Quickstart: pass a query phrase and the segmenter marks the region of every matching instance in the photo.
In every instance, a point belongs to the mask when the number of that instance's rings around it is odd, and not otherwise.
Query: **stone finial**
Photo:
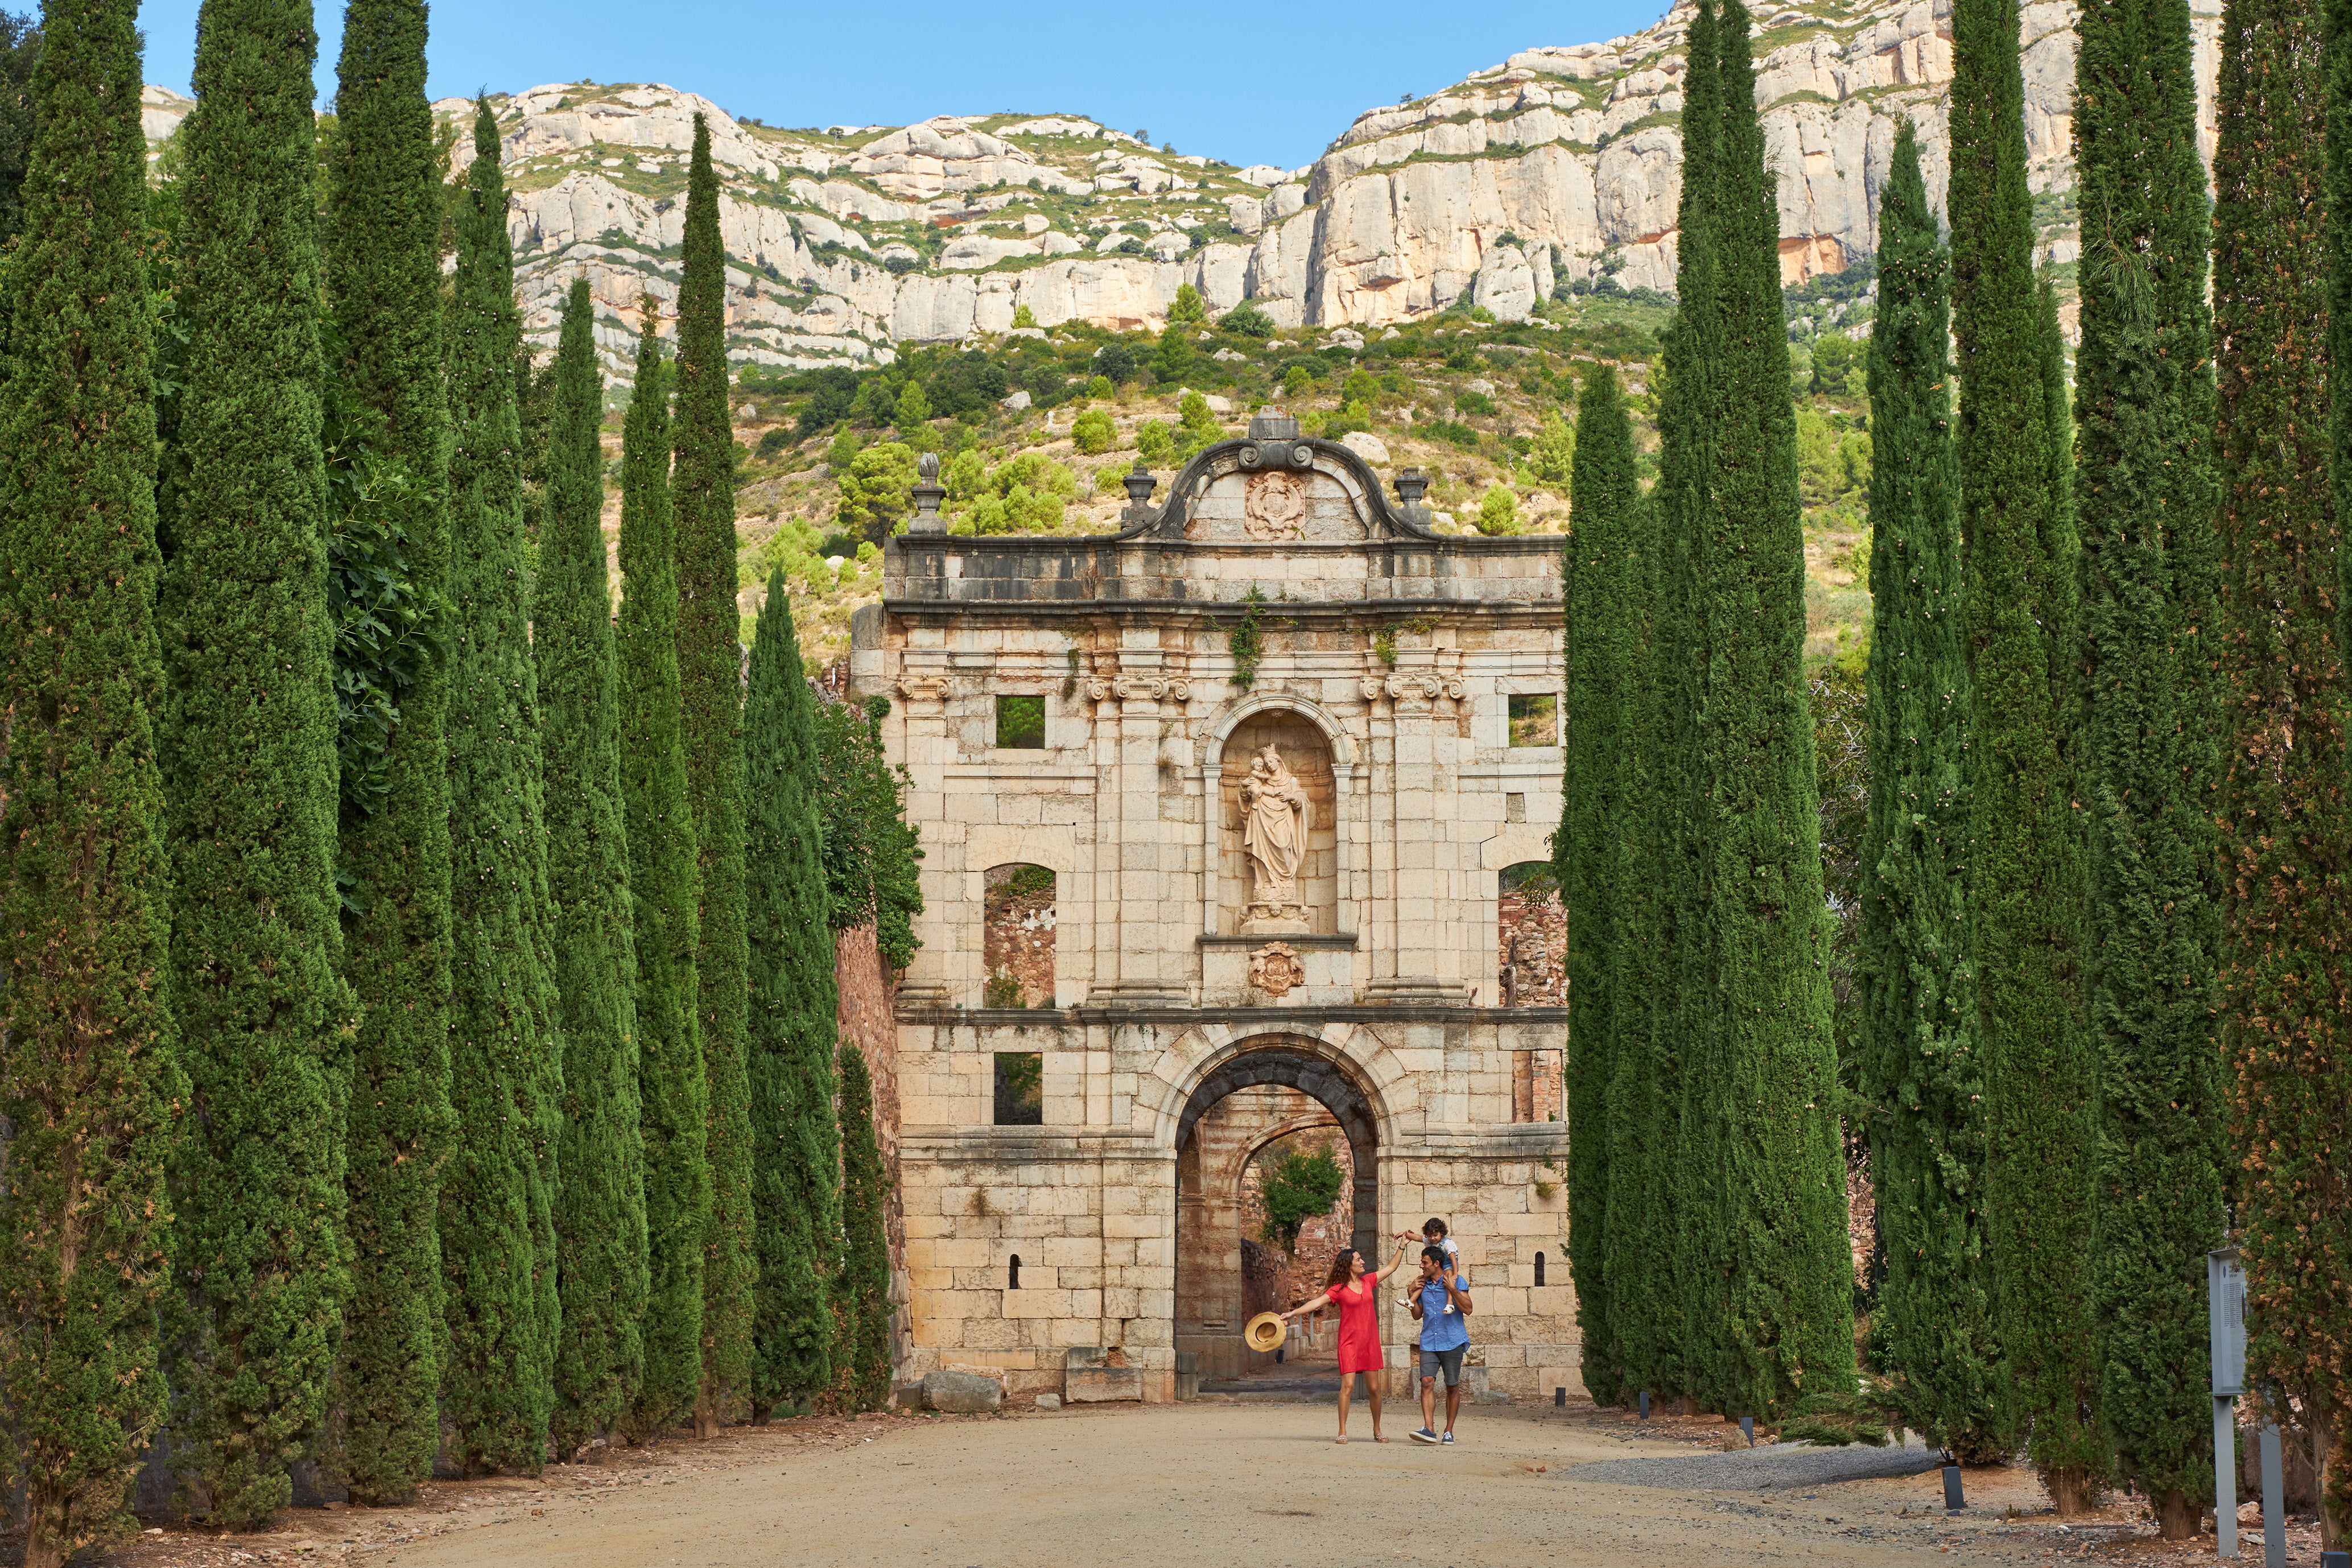
[[[1157,479],[1147,468],[1144,459],[1139,456],[1132,470],[1121,479],[1129,500],[1131,511],[1139,514],[1147,504],[1158,483]]]
[[[1393,479],[1393,487],[1401,502],[1408,508],[1418,508],[1430,481],[1418,468],[1407,468],[1396,473]]]
[[[945,532],[945,526],[938,512],[946,492],[939,483],[940,459],[936,453],[926,452],[919,457],[918,466],[918,481],[911,491],[917,513],[909,521],[906,531],[909,534],[939,535]]]

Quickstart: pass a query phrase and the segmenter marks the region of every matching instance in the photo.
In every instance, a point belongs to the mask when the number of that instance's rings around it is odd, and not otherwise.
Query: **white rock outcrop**
[[[1157,329],[1181,284],[1192,283],[1213,310],[1250,299],[1276,324],[1360,328],[1368,337],[1465,300],[1507,321],[1525,321],[1555,290],[1608,274],[1624,288],[1673,288],[1685,7],[1641,32],[1604,42],[1529,47],[1438,94],[1367,110],[1307,169],[1225,165],[1155,148],[1078,116],[944,115],[901,127],[837,125],[793,132],[736,120],[703,96],[661,84],[550,84],[496,100],[526,330],[544,348],[572,275],[592,279],[607,375],[626,380],[642,296],[674,312],[686,160],[698,112],[707,119],[721,182],[731,351],[748,363],[800,364],[886,361],[899,344],[1003,331],[1024,305],[1042,329],[1074,321]],[[1920,126],[1931,197],[1944,191],[1951,0],[1873,0],[1834,10],[1802,0],[1766,17],[1756,89],[1780,215],[1784,280],[1839,270],[1869,254],[1897,123]],[[2074,39],[2070,0],[2033,0],[2021,13],[2030,181],[2038,194],[2068,188]],[[2210,159],[2220,0],[2192,0],[2202,148]],[[152,86],[141,100],[152,154],[194,105]],[[2043,255],[2061,261],[2080,253],[2072,224],[2053,221],[2040,237]],[[472,101],[446,99],[434,110],[463,126]],[[452,174],[471,160],[471,136],[457,136]]]

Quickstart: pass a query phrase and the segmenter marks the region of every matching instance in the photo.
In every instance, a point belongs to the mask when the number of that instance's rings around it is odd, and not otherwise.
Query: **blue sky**
[[[1664,0],[1576,0],[1551,5],[1491,0],[1469,6],[1367,0],[1347,6],[1276,2],[1217,7],[1051,3],[1004,6],[904,0],[899,4],[761,4],[748,0],[444,0],[435,6],[430,90],[437,97],[572,80],[657,80],[704,93],[731,112],[781,125],[897,124],[939,113],[1078,112],[1190,152],[1245,163],[1305,164],[1366,108],[1444,87],[1525,47],[1604,39],[1644,27],[1664,12]],[[185,92],[192,65],[196,0],[148,0],[141,17],[148,37],[146,80]],[[323,106],[331,97],[341,0],[319,0],[324,34],[318,71]]]

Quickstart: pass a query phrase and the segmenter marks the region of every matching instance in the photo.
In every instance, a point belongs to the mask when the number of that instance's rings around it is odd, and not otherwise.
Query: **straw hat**
[[[1262,1352],[1271,1352],[1284,1342],[1286,1331],[1283,1319],[1277,1314],[1269,1311],[1260,1313],[1249,1321],[1244,1331],[1244,1340],[1251,1349]]]

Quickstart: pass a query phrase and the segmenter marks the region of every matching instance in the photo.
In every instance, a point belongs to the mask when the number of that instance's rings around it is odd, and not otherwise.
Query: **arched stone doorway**
[[[1189,1094],[1178,1121],[1174,1343],[1179,1352],[1192,1352],[1202,1379],[1231,1378],[1270,1360],[1245,1351],[1239,1335],[1254,1311],[1291,1304],[1266,1299],[1267,1248],[1243,1234],[1243,1186],[1261,1153],[1286,1140],[1328,1129],[1346,1175],[1348,1189],[1334,1211],[1348,1217],[1347,1245],[1375,1252],[1380,1233],[1377,1116],[1371,1100],[1349,1068],[1321,1050],[1318,1042],[1293,1037],[1275,1037],[1251,1044],[1211,1070]],[[1321,1342],[1328,1352],[1333,1324],[1327,1321]],[[1295,1282],[1311,1290],[1319,1279]]]

